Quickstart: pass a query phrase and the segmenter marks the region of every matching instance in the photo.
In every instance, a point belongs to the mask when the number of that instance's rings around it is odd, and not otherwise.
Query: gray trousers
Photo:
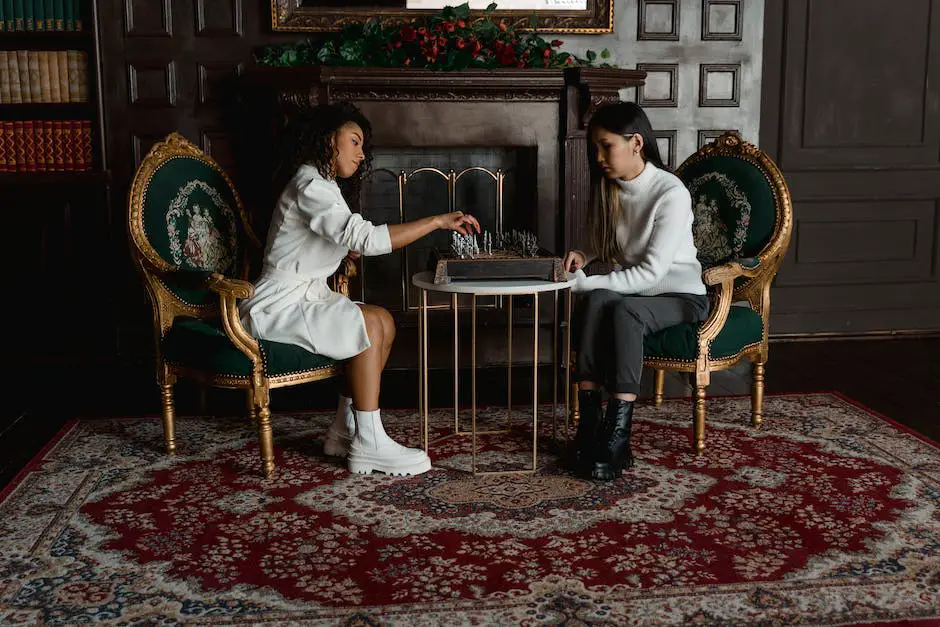
[[[589,291],[581,297],[575,308],[572,326],[574,347],[578,351],[574,376],[577,381],[591,381],[603,385],[610,394],[623,393],[638,394],[640,390],[645,336],[677,324],[702,322],[707,318],[710,305],[709,298],[704,295],[680,294],[667,294],[656,296],[628,296],[609,290],[602,289]]]

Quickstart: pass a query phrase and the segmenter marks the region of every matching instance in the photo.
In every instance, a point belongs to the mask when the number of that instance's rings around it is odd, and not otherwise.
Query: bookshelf
[[[100,85],[100,50],[96,0],[0,0],[0,146],[0,182],[5,186],[19,184],[32,185],[36,174],[64,183],[107,181],[107,165],[103,126],[103,106]]]

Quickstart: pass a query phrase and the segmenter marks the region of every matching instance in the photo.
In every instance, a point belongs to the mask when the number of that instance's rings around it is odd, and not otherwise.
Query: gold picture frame
[[[417,16],[435,14],[438,10],[406,9],[406,0],[365,0],[361,2],[330,0],[271,0],[271,29],[277,32],[322,32],[337,31],[350,22],[365,21],[376,16],[384,23],[405,22]],[[614,0],[585,0],[586,9],[565,11],[540,9],[526,10],[497,10],[494,15],[522,28],[528,27],[531,16],[536,15],[538,31],[547,33],[600,34],[613,32]],[[458,5],[461,0],[454,0],[446,4]],[[472,15],[481,15],[483,11],[474,11]]]

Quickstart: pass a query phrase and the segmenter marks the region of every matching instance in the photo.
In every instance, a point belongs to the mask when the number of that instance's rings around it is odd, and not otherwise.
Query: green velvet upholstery
[[[761,316],[746,306],[731,306],[726,323],[710,346],[710,358],[717,359],[735,356],[745,347],[762,341],[763,328]],[[646,337],[644,341],[644,357],[665,358],[694,361],[698,354],[697,333],[701,324],[695,323],[684,323],[667,328]]]
[[[143,208],[144,231],[150,244],[166,262],[183,270],[214,271],[229,276],[238,276],[239,236],[237,206],[233,192],[221,174],[207,163],[195,158],[182,156],[169,159],[156,169],[148,183]],[[172,292],[187,303],[198,305],[216,301],[217,296],[207,290],[170,280],[165,282]]]
[[[691,193],[694,213],[693,236],[699,252],[699,258],[704,270],[737,258],[757,256],[769,241],[775,226],[776,206],[772,187],[761,169],[745,159],[728,156],[712,156],[700,160],[684,168],[680,174]]]
[[[220,321],[179,318],[163,338],[163,358],[169,363],[212,374],[246,377],[251,376],[251,361],[234,346],[225,334]],[[265,375],[271,377],[321,369],[336,364],[334,360],[315,354],[295,345],[260,340]]]

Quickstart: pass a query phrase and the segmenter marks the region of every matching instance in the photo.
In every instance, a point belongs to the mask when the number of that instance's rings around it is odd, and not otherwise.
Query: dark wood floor
[[[940,338],[912,339],[894,339],[773,342],[766,374],[766,388],[769,393],[836,391],[940,443]],[[149,363],[133,368],[114,369],[66,366],[4,372],[2,376],[9,387],[4,399],[6,409],[0,416],[0,486],[6,485],[70,419],[87,417],[157,415],[159,411],[158,395]],[[231,391],[202,389],[185,383],[178,385],[177,406],[180,415],[202,413],[221,415],[244,410],[243,394]],[[329,408],[335,404],[335,384],[329,381],[274,392],[272,398],[273,412]],[[382,405],[388,407],[414,407],[416,399],[417,382],[413,372],[391,369],[383,378]],[[746,394],[750,388],[749,366],[715,374],[709,395]],[[478,377],[479,402],[484,405],[505,402],[505,368],[484,370]],[[432,374],[432,404],[446,404],[452,401],[452,374],[444,368]],[[529,368],[520,365],[514,378],[514,396],[522,400],[530,391]],[[667,379],[666,392],[668,396],[688,396],[691,391],[685,380],[671,374]],[[544,400],[550,399],[549,376],[541,376]],[[652,376],[643,382],[649,396]],[[462,388],[469,386],[469,376],[462,376]]]

